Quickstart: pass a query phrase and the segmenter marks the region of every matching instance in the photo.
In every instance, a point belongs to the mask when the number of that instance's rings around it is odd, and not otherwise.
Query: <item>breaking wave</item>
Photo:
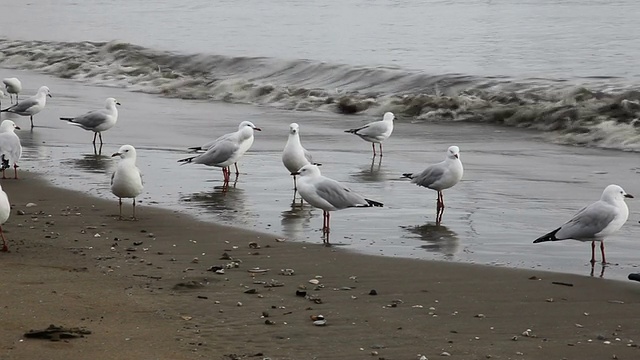
[[[0,65],[9,68],[33,70],[60,77],[107,86],[125,87],[130,90],[176,98],[209,100],[266,105],[299,111],[322,110],[351,114],[360,113],[379,114],[391,110],[403,118],[410,118],[416,121],[459,121],[496,124],[545,131],[554,142],[635,151],[640,151],[640,85],[625,83],[625,79],[602,77],[563,80],[551,79],[516,79],[504,77],[477,77],[460,74],[429,75],[423,72],[390,67],[374,67],[334,64],[308,60],[287,60],[258,57],[234,57],[204,54],[180,54],[147,48],[123,42],[61,42],[0,39]]]

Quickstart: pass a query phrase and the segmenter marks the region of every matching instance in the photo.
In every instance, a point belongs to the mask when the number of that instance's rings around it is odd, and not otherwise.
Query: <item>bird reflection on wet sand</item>
[[[107,173],[114,164],[111,157],[107,156],[91,154],[83,154],[81,158],[77,158],[69,159],[62,161],[62,162],[80,170],[92,173]]]
[[[430,252],[436,252],[441,253],[447,257],[452,257],[457,253],[459,246],[459,239],[458,234],[447,227],[443,225],[437,225],[434,223],[426,223],[428,224],[413,226],[401,226],[401,228],[413,235],[410,237],[418,238],[427,242],[427,244],[419,246],[422,248]]]
[[[236,188],[237,180],[232,183],[223,182],[223,185],[215,186],[213,191],[204,191],[180,196],[180,202],[190,202],[195,205],[219,216],[221,220],[229,221],[238,219],[245,215],[245,193],[244,189]]]
[[[305,230],[309,228],[311,221],[311,211],[313,208],[309,205],[302,202],[294,200],[291,204],[291,208],[281,212],[281,223],[284,235],[290,238],[297,239],[303,238],[305,234]]]
[[[608,265],[606,264],[601,264],[601,270],[599,276],[601,278],[605,277],[604,276],[605,270],[606,269]],[[591,277],[594,277],[595,269],[595,263],[591,263],[590,274]]]
[[[382,157],[372,157],[370,165],[363,166],[359,172],[351,175],[353,177],[365,182],[380,182],[385,180],[384,173],[381,169]]]

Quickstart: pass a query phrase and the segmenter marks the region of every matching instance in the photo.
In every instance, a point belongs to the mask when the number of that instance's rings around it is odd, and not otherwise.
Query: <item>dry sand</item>
[[[34,174],[24,173],[22,180],[3,180],[2,185],[13,205],[12,216],[4,227],[11,253],[0,253],[0,359],[381,359],[419,359],[421,354],[431,359],[449,355],[454,359],[640,359],[640,330],[635,313],[640,299],[640,284],[562,274],[359,255],[319,244],[281,242],[272,236],[197,221],[187,216],[148,206],[139,207],[139,221],[118,221],[117,203],[51,187]],[[27,330],[46,328],[49,324],[86,328],[92,333],[81,338],[58,341],[23,338]],[[323,314],[327,326],[314,326],[309,316]],[[216,265],[232,265],[221,274],[207,270]],[[294,269],[293,275],[282,274],[280,269]],[[297,290],[306,291],[307,297],[295,295]],[[220,260],[225,252],[234,260]]]

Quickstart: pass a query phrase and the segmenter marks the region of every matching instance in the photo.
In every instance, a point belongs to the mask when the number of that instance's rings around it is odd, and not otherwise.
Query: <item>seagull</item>
[[[228,133],[200,146],[187,148],[190,150],[197,152],[206,152],[212,145],[217,143],[230,137],[236,135],[246,127],[249,126],[254,126],[254,130],[261,131],[261,129],[256,127],[249,121],[242,121],[238,127],[238,131],[232,133]],[[253,143],[254,138],[252,133],[251,136],[242,141],[240,150],[243,154],[250,149]],[[239,173],[237,162],[234,162],[236,177]],[[226,170],[229,172],[229,169]]]
[[[619,230],[628,219],[629,210],[623,198],[633,198],[633,196],[625,192],[620,186],[612,184],[607,186],[604,190],[599,201],[597,201],[581,209],[572,219],[553,231],[533,241],[533,243],[571,239],[582,241],[591,241],[592,256],[590,261],[592,265],[596,263],[595,256],[595,242],[599,240],[602,257],[602,264],[606,265],[604,245],[604,239]]]
[[[18,101],[18,96],[19,94],[22,90],[22,85],[19,79],[14,77],[12,78],[7,78],[3,79],[3,82],[5,86],[6,91],[10,96],[10,100],[12,104],[13,102],[13,94],[17,95],[16,96],[16,104]]]
[[[459,148],[456,146],[450,146],[447,151],[445,160],[439,163],[428,166],[426,169],[419,173],[404,173],[403,176],[412,179],[411,183],[437,191],[438,195],[437,202],[436,224],[441,222],[445,207],[443,197],[443,190],[453,187],[462,179],[463,173],[463,167],[459,157]]]
[[[373,156],[376,156],[375,142],[379,144],[381,158],[382,156],[382,142],[388,138],[389,138],[392,133],[394,124],[395,116],[392,112],[386,112],[383,117],[383,120],[369,123],[361,127],[347,130],[345,132],[357,135],[364,140],[372,143]]]
[[[14,170],[14,179],[18,179],[17,169],[18,167],[17,163],[21,157],[22,153],[22,148],[20,139],[13,130],[20,129],[12,120],[3,120],[0,124],[0,156],[2,163],[0,166],[2,170],[2,179],[6,179],[5,174],[5,169],[9,168],[11,163],[13,164]]]
[[[114,98],[111,97],[106,99],[105,104],[105,108],[91,111],[79,116],[73,118],[65,117],[59,119],[67,121],[71,124],[78,126],[86,130],[94,132],[93,144],[96,145],[96,136],[99,136],[101,146],[103,143],[101,132],[105,131],[113,127],[116,123],[118,119],[118,111],[116,105],[122,105]]]
[[[1,112],[8,112],[17,114],[23,116],[29,116],[31,121],[31,128],[34,128],[33,121],[33,116],[43,110],[46,104],[46,96],[52,97],[49,88],[46,86],[42,86],[34,96],[19,102],[7,108],[0,111]]]
[[[143,191],[143,184],[142,175],[136,164],[136,151],[134,147],[130,145],[123,145],[112,157],[119,156],[121,159],[118,164],[116,170],[112,175],[111,180],[111,192],[119,198],[119,218],[122,219],[122,198],[133,198],[133,214],[132,219],[136,219],[135,211],[136,197]]]
[[[224,135],[211,142],[199,147],[189,148],[192,150],[207,150],[199,155],[183,159],[177,161],[185,164],[189,163],[202,164],[209,166],[214,166],[222,168],[225,183],[229,183],[230,173],[229,166],[237,162],[252,145],[254,138],[254,130],[261,131],[261,129],[257,127],[252,123],[248,121],[243,121],[236,132]],[[236,163],[236,175],[239,174]]]
[[[323,233],[328,234],[330,231],[330,212],[344,209],[352,207],[383,207],[382,203],[373,200],[367,199],[353,191],[339,182],[321,175],[319,167],[313,164],[307,164],[300,169],[296,175],[300,175],[298,182],[298,190],[302,198],[314,207],[319,208],[323,210]]]
[[[296,176],[295,174],[304,166],[313,163],[312,160],[311,154],[301,145],[299,133],[299,125],[296,123],[291,123],[289,127],[289,133],[288,140],[284,148],[282,155],[282,161],[284,165],[293,177],[294,186],[294,190],[297,190]]]
[[[0,185],[0,237],[2,238],[3,244],[2,248],[0,251],[4,252],[8,252],[9,250],[7,246],[6,240],[3,233],[2,226],[9,218],[11,209],[7,194],[3,191]]]

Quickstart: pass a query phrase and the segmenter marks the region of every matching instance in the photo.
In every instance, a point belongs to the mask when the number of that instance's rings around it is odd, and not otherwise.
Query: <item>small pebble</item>
[[[450,353],[445,351],[446,352],[443,352],[439,355],[444,356],[451,356],[451,355]]]

